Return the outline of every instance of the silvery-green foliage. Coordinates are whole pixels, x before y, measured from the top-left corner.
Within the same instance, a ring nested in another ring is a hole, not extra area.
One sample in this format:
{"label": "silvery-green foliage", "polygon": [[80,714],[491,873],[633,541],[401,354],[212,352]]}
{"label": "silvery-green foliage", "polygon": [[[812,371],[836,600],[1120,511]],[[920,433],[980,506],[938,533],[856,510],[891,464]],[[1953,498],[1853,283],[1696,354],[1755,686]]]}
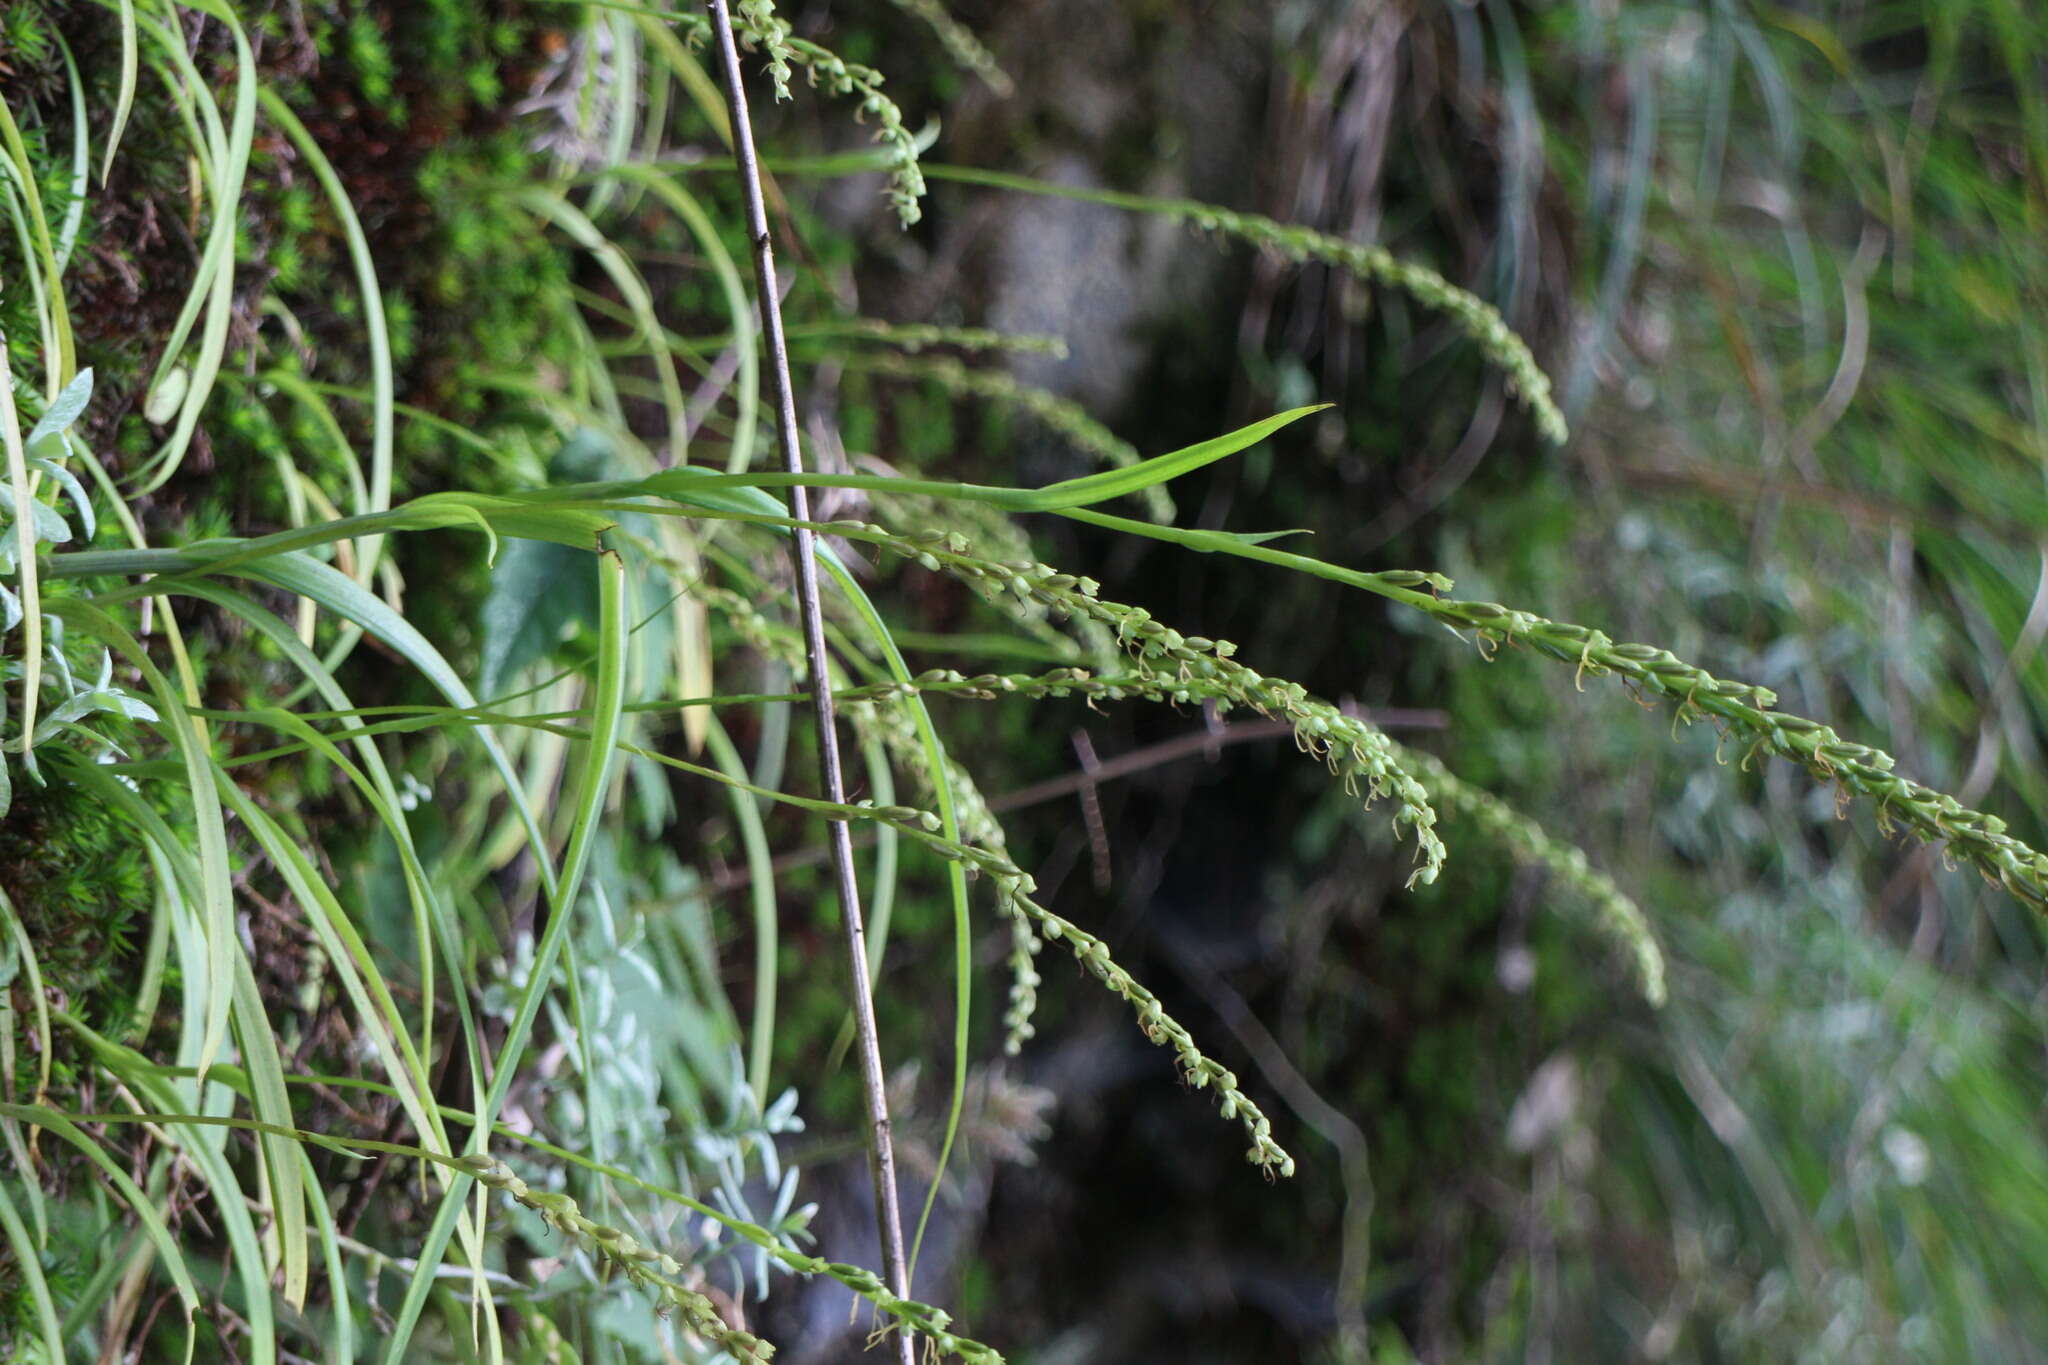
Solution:
{"label": "silvery-green foliage", "polygon": [[[119,727],[91,723],[97,716],[119,721],[155,722],[160,718],[154,706],[115,683],[112,652],[86,641],[80,663],[93,669],[92,681],[83,680],[76,671],[63,620],[46,613],[40,621],[39,689],[54,694],[55,704],[38,713],[32,735],[15,734],[5,747],[34,772],[34,749],[67,732],[104,757],[120,753]],[[77,526],[32,488],[27,503],[32,543],[39,548],[81,544],[92,539],[98,528],[90,495],[75,474],[61,462],[73,454],[74,427],[92,400],[94,377],[90,368],[83,370],[44,407],[21,443],[26,470],[59,492],[75,516]],[[17,577],[22,569],[17,528],[20,509],[12,482],[0,479],[0,576]],[[22,596],[0,582],[0,638],[9,635],[24,623]],[[25,662],[16,655],[0,663],[0,678],[13,682],[26,676]],[[0,812],[11,798],[12,783],[0,767]],[[9,375],[21,401],[33,393]]]}
{"label": "silvery-green foliage", "polygon": [[[566,961],[556,969],[562,987],[548,994],[546,1009],[560,1047],[560,1075],[537,1077],[536,1094],[545,1104],[545,1127],[570,1151],[703,1196],[733,1221],[761,1228],[788,1253],[800,1254],[815,1204],[799,1203],[800,1171],[782,1160],[778,1142],[804,1129],[793,1087],[766,1104],[751,1091],[737,1045],[717,1046],[727,1032],[719,1013],[682,998],[663,977],[637,918],[620,913],[613,897],[596,888],[583,908],[575,990],[568,989]],[[727,1225],[707,1221],[675,1224],[662,1237],[679,1265],[708,1273],[730,1264],[729,1293],[767,1295],[770,1270],[788,1269],[766,1246],[732,1234]],[[532,971],[533,939],[526,934],[481,1002],[487,1015],[509,1019]],[[592,1292],[614,1296],[632,1291],[628,1280],[607,1285],[606,1267],[616,1261],[601,1243],[578,1247],[572,1259]],[[586,1204],[603,1198],[604,1188],[570,1165],[539,1177],[557,1191],[577,1190]],[[636,1329],[640,1316],[627,1312],[620,1327]],[[679,1108],[660,1102],[665,1093],[678,1099]],[[560,1216],[540,1215],[559,1227]],[[715,1095],[716,1108],[699,1107]]]}

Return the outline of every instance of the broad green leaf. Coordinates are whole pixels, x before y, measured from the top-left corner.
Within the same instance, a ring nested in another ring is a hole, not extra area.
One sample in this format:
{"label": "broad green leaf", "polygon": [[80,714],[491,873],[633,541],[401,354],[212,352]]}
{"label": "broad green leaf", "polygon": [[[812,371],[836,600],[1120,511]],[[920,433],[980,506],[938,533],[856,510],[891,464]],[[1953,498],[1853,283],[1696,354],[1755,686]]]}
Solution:
{"label": "broad green leaf", "polygon": [[[570,509],[552,509],[521,505],[506,519],[518,522],[523,530],[549,530],[547,537],[522,536],[502,554],[481,612],[482,642],[478,688],[485,697],[495,697],[522,670],[545,657],[574,625],[595,625],[598,613],[598,584],[590,559],[598,538],[616,519]],[[616,471],[611,443],[594,431],[584,430],[573,434],[551,460],[547,471],[552,482],[571,483],[596,480]]]}
{"label": "broad green leaf", "polygon": [[485,698],[494,698],[527,667],[547,657],[574,625],[594,623],[597,615],[598,584],[589,553],[542,541],[515,540],[506,548],[490,578],[490,587],[481,611],[482,636],[478,690]]}

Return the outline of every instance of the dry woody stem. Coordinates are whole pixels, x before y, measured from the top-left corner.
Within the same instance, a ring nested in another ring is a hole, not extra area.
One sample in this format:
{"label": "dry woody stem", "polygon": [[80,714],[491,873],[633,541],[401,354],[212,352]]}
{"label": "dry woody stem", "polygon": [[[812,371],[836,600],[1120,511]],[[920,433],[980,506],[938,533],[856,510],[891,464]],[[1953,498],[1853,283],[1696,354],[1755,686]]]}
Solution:
{"label": "dry woody stem", "polygon": [[[870,1139],[870,1160],[883,1258],[890,1288],[897,1297],[910,1293],[883,1068],[867,966],[867,956],[850,831],[844,820],[828,825],[846,945]],[[771,239],[733,27],[724,0],[710,0],[709,9],[718,47],[754,260],[757,290],[780,444],[789,473],[804,473],[786,339],[782,325]],[[843,804],[845,795],[819,590],[814,535],[801,524],[793,530],[797,591],[826,800]],[[790,489],[792,515],[800,524],[811,520],[807,491],[800,483]],[[913,1361],[913,1340],[907,1329],[895,1337],[899,1359],[906,1365]]]}

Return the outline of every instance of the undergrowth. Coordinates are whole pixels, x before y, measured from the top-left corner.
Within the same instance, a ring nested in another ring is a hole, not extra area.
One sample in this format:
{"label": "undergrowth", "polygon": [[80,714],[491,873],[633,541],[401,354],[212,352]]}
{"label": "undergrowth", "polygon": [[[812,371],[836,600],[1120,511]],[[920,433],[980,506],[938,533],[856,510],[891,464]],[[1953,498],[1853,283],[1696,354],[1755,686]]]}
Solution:
{"label": "undergrowth", "polygon": [[[931,1141],[943,1172],[992,1042],[976,1035],[976,941],[992,922],[1009,968],[1002,1045],[1030,1041],[1048,947],[1121,999],[1177,1077],[1235,1126],[1254,1179],[1293,1176],[1308,1162],[1241,1035],[1201,1038],[1023,866],[929,698],[1023,707],[1146,705],[1268,718],[1406,846],[1405,882],[1427,887],[1467,843],[1549,870],[1649,1004],[1671,993],[1656,917],[1586,853],[1352,707],[1287,679],[1292,662],[1177,629],[1081,570],[1039,561],[1030,518],[1048,515],[1316,582],[1339,629],[1380,629],[1361,592],[1497,656],[1540,655],[1576,686],[1613,678],[1665,728],[1705,720],[1740,771],[1782,760],[1869,825],[1932,843],[2034,911],[2048,907],[2048,860],[1970,802],[1895,775],[1893,758],[1666,650],[1520,608],[1462,598],[1433,570],[1355,568],[1276,546],[1286,534],[1177,523],[1171,481],[1282,446],[1311,404],[1151,459],[1085,412],[982,361],[1058,341],[853,316],[815,260],[798,270],[786,307],[798,361],[1022,412],[1100,471],[1025,489],[961,451],[845,450],[814,427],[807,475],[777,469],[749,259],[703,16],[628,3],[239,6],[224,1],[31,4],[6,11],[4,326],[6,812],[0,816],[0,1118],[12,1178],[0,1187],[10,1358],[56,1361],[140,1349],[239,1359],[768,1358],[747,1314],[794,1276],[837,1281],[876,1329],[970,1361],[1003,1357],[873,1269],[816,1255],[791,1135],[833,1069],[777,1048],[778,987],[813,969],[819,887],[776,871],[773,852],[835,822],[863,836],[873,969],[889,962],[891,905],[913,882],[949,932],[948,1114]],[[1567,442],[1566,403],[1499,310],[1425,265],[1317,230],[1193,201],[1075,190],[991,170],[937,167],[880,72],[797,33],[768,0],[744,0],[736,18],[764,93],[856,119],[870,150],[769,165],[780,197],[807,175],[871,175],[906,229],[937,182],[1074,197],[1195,227],[1281,268],[1324,267],[1433,318],[1496,372],[1544,441]],[[814,687],[845,704],[854,800],[807,796],[819,741],[791,710]],[[962,664],[912,669],[903,603],[956,585],[972,596],[971,630],[915,646]],[[786,553],[798,530],[821,537],[824,660],[805,651]],[[999,92],[1011,78],[942,5],[905,5],[953,61]],[[716,907],[708,883],[725,857],[746,868],[745,919]],[[1030,668],[972,666],[972,649],[1034,659]],[[793,484],[820,498],[816,521],[789,515]],[[1129,497],[1145,520],[1099,510]]]}

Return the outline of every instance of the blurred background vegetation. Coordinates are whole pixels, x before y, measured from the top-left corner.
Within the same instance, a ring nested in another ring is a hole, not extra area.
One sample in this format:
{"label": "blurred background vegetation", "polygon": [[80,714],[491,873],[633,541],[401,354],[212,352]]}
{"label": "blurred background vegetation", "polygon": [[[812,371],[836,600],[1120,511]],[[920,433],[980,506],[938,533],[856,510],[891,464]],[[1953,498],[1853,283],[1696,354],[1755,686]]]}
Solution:
{"label": "blurred background vegetation", "polygon": [[[1315,402],[1334,404],[1251,452],[1177,482],[1147,513],[1206,528],[1300,527],[1302,552],[1363,569],[1439,570],[1460,592],[1665,646],[1897,756],[1902,771],[2048,838],[2048,12],[2026,0],[896,0],[789,4],[796,35],[880,70],[899,116],[805,89],[757,107],[813,459],[1007,485],[1049,483]],[[1483,658],[1410,608],[1065,522],[966,518],[910,499],[830,498],[822,515],[955,527],[997,557],[1024,554],[1103,584],[1182,630],[1367,709],[1463,779],[1538,817],[1643,906],[1669,960],[1670,1001],[1649,1006],[1570,888],[1444,819],[1452,857],[1434,885],[1407,889],[1411,851],[1257,720],[1077,700],[932,703],[953,754],[987,797],[1042,899],[1115,946],[1271,1115],[1300,1165],[1270,1187],[1246,1169],[1240,1140],[1057,950],[1044,959],[1038,1037],[1000,1062],[1007,929],[980,912],[963,1146],[936,1201],[917,1286],[1017,1362],[2048,1359],[2048,972],[2032,915],[1941,853],[1888,836],[1790,766],[1749,762],[1709,729],[1514,648]],[[42,218],[78,204],[64,287],[80,361],[95,373],[80,431],[156,544],[252,535],[369,508],[346,495],[375,441],[371,328],[388,334],[397,415],[386,502],[448,489],[489,492],[650,470],[686,427],[692,458],[722,464],[768,448],[749,345],[734,346],[746,274],[709,65],[638,7],[515,0],[239,0],[245,57],[219,6],[137,5],[229,101],[252,59],[260,83],[324,151],[337,191],[265,106],[234,214],[225,364],[187,451],[163,460],[165,343],[185,306],[217,204],[187,139],[201,120],[148,61],[104,188],[96,161],[122,102],[120,6],[24,0],[0,7],[0,79]],[[508,1123],[771,1227],[802,1221],[834,1260],[872,1260],[833,908],[813,820],[633,760],[587,877],[600,891],[511,1096]],[[170,879],[102,805],[18,770],[1,827],[7,1097],[116,1110],[136,1085],[36,1003],[190,1069],[161,883]],[[580,551],[509,541],[493,563],[481,536],[391,537],[383,589],[484,695],[570,712],[602,643]],[[480,1030],[512,1018],[537,929],[532,865],[459,726],[389,740],[431,877],[458,907]],[[91,1165],[9,1128],[17,1189],[39,1191],[30,1237],[73,1359],[179,1356],[183,1319],[161,1266]],[[308,928],[303,889],[246,838],[236,845],[238,926],[308,1129],[412,1142],[389,1095],[350,1087],[373,1074],[348,1001]],[[236,769],[373,944],[400,1009],[429,1015],[441,1103],[469,1103],[451,1002],[423,986],[404,866],[388,826],[316,755]],[[645,698],[784,692],[793,677],[773,538],[691,541],[643,526],[686,588],[649,573],[640,609],[670,634],[643,655]],[[888,932],[877,988],[909,1189],[920,1199],[942,1141],[951,1064],[952,914],[942,864],[886,837],[872,856]],[[715,1359],[603,1263],[512,1207],[489,1256],[508,1351],[530,1360]],[[308,1155],[332,1211],[345,1305],[316,1277],[303,1305],[279,1309],[277,1358],[373,1359],[435,1205],[424,1179],[395,1164]],[[1379,245],[1487,298],[1527,338],[1573,426],[1548,444],[1500,375],[1442,312],[1094,194],[1192,198]],[[781,1349],[778,1360],[854,1358],[849,1307],[613,1181],[522,1152],[587,1206],[691,1248],[708,1289]],[[953,579],[861,569],[914,669],[1095,664],[1115,642],[1002,614]],[[260,1358],[246,1279],[222,1289],[239,1248],[203,1196],[172,1135],[94,1130],[166,1212],[203,1297],[201,1359]],[[707,731],[641,712],[630,736],[771,787],[812,790],[802,714],[786,701],[725,710]],[[216,712],[275,704],[299,687],[281,645],[224,613],[184,601],[185,642]],[[7,180],[0,328],[33,391],[48,312],[22,175]],[[0,1243],[0,1353],[45,1359],[21,1238]],[[470,1359],[466,1271],[445,1270],[412,1359]],[[373,640],[336,670],[357,707],[431,699]],[[871,167],[874,132],[914,137],[928,194],[912,226]],[[927,803],[879,720],[863,720],[865,797]],[[524,730],[515,759],[544,801],[568,744]],[[382,304],[367,318],[339,193],[361,223]],[[950,165],[1028,176],[1061,195],[977,185]],[[224,722],[231,759],[283,742]],[[91,188],[81,198],[74,130],[90,129]]]}

